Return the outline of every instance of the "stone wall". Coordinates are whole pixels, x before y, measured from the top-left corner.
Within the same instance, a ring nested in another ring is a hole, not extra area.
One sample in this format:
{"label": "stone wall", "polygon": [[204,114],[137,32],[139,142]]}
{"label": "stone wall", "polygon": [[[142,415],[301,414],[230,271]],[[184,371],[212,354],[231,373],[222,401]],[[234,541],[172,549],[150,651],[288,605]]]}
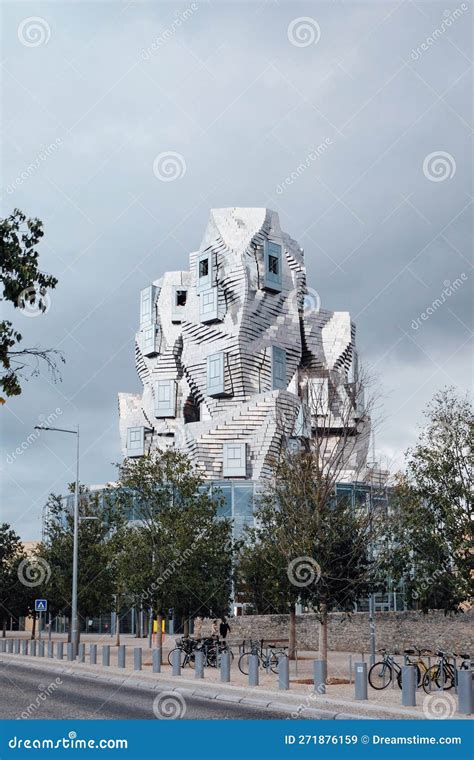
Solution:
{"label": "stone wall", "polygon": [[[377,649],[384,647],[392,651],[410,647],[416,645],[433,649],[441,649],[462,653],[472,651],[472,632],[474,628],[474,609],[467,612],[445,616],[441,610],[425,614],[416,611],[402,612],[384,612],[376,613],[376,641]],[[339,613],[331,613],[328,634],[328,644],[330,649],[334,651],[360,652],[369,650],[369,626],[367,613],[354,613],[349,616]],[[236,642],[242,639],[288,639],[288,615],[272,615],[258,616],[250,615],[228,619],[232,630],[228,639]],[[318,650],[318,623],[315,613],[298,614],[296,622],[298,646],[300,650]],[[211,622],[206,620],[203,626],[203,634],[207,635],[210,630]]]}

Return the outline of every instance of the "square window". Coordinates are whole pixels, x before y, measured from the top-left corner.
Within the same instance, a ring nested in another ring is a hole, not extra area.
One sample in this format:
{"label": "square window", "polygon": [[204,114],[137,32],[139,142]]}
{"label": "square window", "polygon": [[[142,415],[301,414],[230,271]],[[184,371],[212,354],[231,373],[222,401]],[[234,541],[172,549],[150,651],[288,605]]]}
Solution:
{"label": "square window", "polygon": [[200,255],[197,260],[196,279],[196,284],[197,292],[199,293],[206,289],[212,288],[213,272],[214,264],[213,266],[212,252]]}
{"label": "square window", "polygon": [[159,353],[157,343],[158,345],[158,338],[156,325],[152,324],[142,329],[142,351],[144,355],[148,357],[153,356]]}
{"label": "square window", "polygon": [[179,308],[179,306],[183,306],[186,304],[187,298],[187,290],[177,290],[176,293],[176,304]]}
{"label": "square window", "polygon": [[286,351],[280,347],[274,346],[272,348],[272,389],[286,389],[287,385],[286,372]]}
{"label": "square window", "polygon": [[199,277],[207,277],[209,273],[209,262],[208,258],[206,258],[199,261]]}
{"label": "square window", "polygon": [[167,418],[176,416],[176,381],[173,379],[156,380],[155,387],[155,416],[158,418]]}
{"label": "square window", "polygon": [[268,260],[268,268],[270,273],[277,275],[279,274],[279,259],[273,255],[269,255]]}
{"label": "square window", "polygon": [[208,290],[203,291],[200,295],[200,320],[205,323],[219,320],[218,309],[218,293],[217,286]]}
{"label": "square window", "polygon": [[127,457],[136,457],[144,455],[144,439],[145,427],[133,427],[127,429]]}
{"label": "square window", "polygon": [[208,357],[207,362],[207,395],[217,397],[221,396],[225,394],[224,355],[223,351]]}
{"label": "square window", "polygon": [[282,250],[281,245],[268,240],[264,243],[264,288],[276,292],[282,291]]}
{"label": "square window", "polygon": [[223,444],[223,475],[227,477],[246,477],[246,444],[241,442],[227,442]]}
{"label": "square window", "polygon": [[180,323],[182,321],[183,315],[185,312],[185,308],[187,301],[187,289],[182,287],[174,287],[171,308],[171,318],[172,322],[176,322]]}
{"label": "square window", "polygon": [[154,305],[156,292],[156,288],[152,285],[142,290],[140,296],[140,324],[142,325],[156,322]]}

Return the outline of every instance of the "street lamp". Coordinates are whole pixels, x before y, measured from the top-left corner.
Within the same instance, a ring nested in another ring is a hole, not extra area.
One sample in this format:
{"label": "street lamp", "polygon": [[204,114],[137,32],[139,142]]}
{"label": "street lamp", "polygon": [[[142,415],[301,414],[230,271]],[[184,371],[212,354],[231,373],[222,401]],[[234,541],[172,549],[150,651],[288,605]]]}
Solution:
{"label": "street lamp", "polygon": [[73,647],[73,657],[77,657],[78,645],[78,626],[77,603],[78,579],[78,538],[79,516],[79,424],[76,430],[67,429],[45,426],[35,426],[36,430],[63,432],[73,434],[77,436],[76,458],[76,475],[73,524],[73,567],[72,590],[71,619],[71,640]]}

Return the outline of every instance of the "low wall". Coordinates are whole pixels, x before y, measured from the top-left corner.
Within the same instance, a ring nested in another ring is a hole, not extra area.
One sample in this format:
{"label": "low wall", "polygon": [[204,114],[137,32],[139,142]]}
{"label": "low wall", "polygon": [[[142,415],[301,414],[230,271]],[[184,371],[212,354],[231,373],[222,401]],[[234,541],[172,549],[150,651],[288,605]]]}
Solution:
{"label": "low wall", "polygon": [[[461,653],[472,651],[472,633],[474,629],[474,609],[466,612],[447,616],[441,611],[436,611],[425,614],[417,611],[399,612],[378,612],[375,616],[377,649],[384,647],[392,651],[410,647],[414,644],[434,650],[439,649]],[[369,627],[368,614],[358,612],[348,616],[341,613],[331,613],[328,631],[328,646],[331,651],[365,652],[369,651]],[[232,630],[228,637],[233,641],[252,638],[279,639],[288,639],[289,615],[249,615],[228,619]],[[312,613],[305,613],[296,617],[297,642],[299,650],[318,650],[318,623],[316,615]],[[211,621],[205,620],[202,633],[206,635],[210,632]]]}

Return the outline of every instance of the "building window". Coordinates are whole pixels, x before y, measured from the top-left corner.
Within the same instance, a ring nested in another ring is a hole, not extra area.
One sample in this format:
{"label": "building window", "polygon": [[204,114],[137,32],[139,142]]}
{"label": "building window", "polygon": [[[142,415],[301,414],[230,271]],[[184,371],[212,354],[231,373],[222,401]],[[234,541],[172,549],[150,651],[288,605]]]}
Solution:
{"label": "building window", "polygon": [[156,322],[154,307],[156,288],[152,285],[142,290],[140,296],[140,324],[142,325]]}
{"label": "building window", "polygon": [[173,289],[172,312],[172,322],[181,322],[187,300],[187,289],[180,287],[176,287]]}
{"label": "building window", "polygon": [[176,381],[172,379],[167,379],[165,380],[158,380],[155,384],[155,416],[161,418],[176,417]]}
{"label": "building window", "polygon": [[268,240],[264,243],[264,288],[270,290],[278,292],[282,290],[282,249],[280,245]]}
{"label": "building window", "polygon": [[246,477],[246,444],[239,442],[227,442],[223,444],[223,475],[226,477]]}
{"label": "building window", "polygon": [[145,427],[131,427],[127,429],[127,457],[138,457],[144,455],[144,439]]}
{"label": "building window", "polygon": [[142,339],[142,352],[146,357],[154,356],[159,353],[158,346],[158,333],[156,325],[152,324],[148,326],[143,328],[141,333]]}
{"label": "building window", "polygon": [[200,255],[197,261],[197,291],[202,293],[202,290],[210,288],[212,284],[213,269],[211,253]]}
{"label": "building window", "polygon": [[204,323],[215,321],[219,319],[218,310],[218,292],[217,287],[203,291],[200,295],[200,321]]}
{"label": "building window", "polygon": [[286,372],[286,351],[283,349],[273,345],[272,350],[272,389],[287,389]]}
{"label": "building window", "polygon": [[224,395],[225,391],[225,379],[224,366],[225,357],[224,352],[221,352],[211,355],[207,359],[207,395],[216,397]]}

